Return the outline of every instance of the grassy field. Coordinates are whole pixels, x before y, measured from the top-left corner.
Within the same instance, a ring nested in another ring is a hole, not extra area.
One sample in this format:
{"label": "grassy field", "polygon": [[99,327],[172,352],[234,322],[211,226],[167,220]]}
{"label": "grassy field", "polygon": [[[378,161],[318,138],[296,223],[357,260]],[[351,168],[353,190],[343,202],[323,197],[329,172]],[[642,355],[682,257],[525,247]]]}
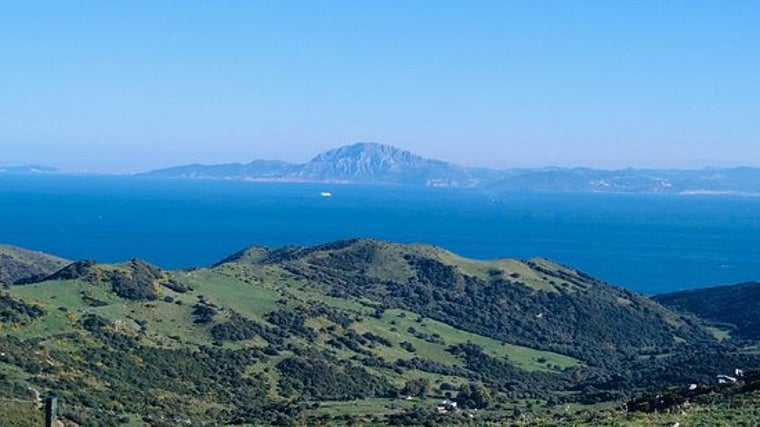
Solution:
{"label": "grassy field", "polygon": [[731,335],[729,331],[725,329],[720,328],[711,326],[708,326],[708,329],[715,338],[716,339],[720,341],[723,341],[731,338]]}
{"label": "grassy field", "polygon": [[33,403],[25,403],[0,399],[0,424],[4,427],[38,427],[44,425],[44,416],[43,411],[38,408],[37,404]]}
{"label": "grassy field", "polygon": [[[422,357],[433,359],[455,366],[459,365],[460,361],[446,351],[447,347],[457,344],[470,342],[481,346],[485,353],[498,358],[505,357],[517,366],[528,371],[539,370],[551,370],[550,366],[558,366],[564,368],[582,365],[581,362],[570,357],[511,344],[503,343],[493,339],[457,329],[444,323],[431,319],[422,319],[413,313],[402,310],[386,310],[380,319],[369,318],[353,327],[358,333],[372,332],[385,337],[396,344],[405,341],[412,343],[417,349],[416,354]],[[390,360],[409,357],[409,353],[397,346],[382,349],[382,355]],[[410,333],[410,328],[418,333],[427,334],[440,342],[431,342],[418,338],[414,333]]]}
{"label": "grassy field", "polygon": [[[581,362],[571,357],[502,342],[458,329],[444,323],[428,318],[418,323],[416,314],[401,310],[386,310],[380,319],[369,316],[351,326],[359,334],[370,332],[380,335],[394,343],[393,347],[377,347],[372,351],[390,361],[410,358],[416,356],[438,361],[451,366],[459,366],[460,361],[445,350],[448,346],[469,342],[480,345],[486,353],[495,357],[506,357],[517,366],[528,371],[580,366]],[[251,270],[238,266],[229,265],[213,270],[199,270],[182,274],[181,281],[195,288],[195,293],[207,296],[208,300],[255,319],[263,319],[266,313],[282,307],[278,301],[285,299],[291,302],[303,304],[320,303],[355,314],[368,315],[373,311],[368,305],[351,299],[326,296],[323,289],[311,287],[290,278],[280,270],[271,268]],[[309,325],[318,329],[331,324],[324,319],[312,319]],[[409,342],[418,350],[412,354],[398,346],[400,342]],[[430,342],[417,337],[418,332],[438,337],[438,342]],[[238,277],[246,277],[245,282]],[[416,333],[409,332],[411,327]]]}

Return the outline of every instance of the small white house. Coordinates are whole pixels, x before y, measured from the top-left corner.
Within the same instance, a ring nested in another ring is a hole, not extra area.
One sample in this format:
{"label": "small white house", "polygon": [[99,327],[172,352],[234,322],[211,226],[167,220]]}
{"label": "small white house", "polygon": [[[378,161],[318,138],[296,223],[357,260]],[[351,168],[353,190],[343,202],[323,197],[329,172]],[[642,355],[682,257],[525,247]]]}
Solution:
{"label": "small white house", "polygon": [[458,405],[457,402],[453,401],[449,399],[445,399],[441,401],[440,404],[448,409],[456,409]]}

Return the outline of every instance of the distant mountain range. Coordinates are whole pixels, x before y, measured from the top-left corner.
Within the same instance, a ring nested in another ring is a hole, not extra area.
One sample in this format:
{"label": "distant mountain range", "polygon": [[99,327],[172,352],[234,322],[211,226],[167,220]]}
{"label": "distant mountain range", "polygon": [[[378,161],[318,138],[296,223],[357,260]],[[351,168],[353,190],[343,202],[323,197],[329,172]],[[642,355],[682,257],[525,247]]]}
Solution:
{"label": "distant mountain range", "polygon": [[[671,169],[636,169],[632,168],[609,170],[580,167],[568,168],[555,167],[494,169],[464,166],[439,160],[425,158],[410,152],[387,145],[362,142],[333,149],[319,154],[306,163],[293,163],[277,160],[255,160],[248,163],[206,164],[190,164],[139,173],[135,176],[174,179],[205,179],[274,182],[330,183],[395,185],[431,187],[478,188],[493,191],[534,191],[623,193],[708,194],[760,195],[760,167],[708,168],[693,170]],[[15,167],[0,167],[0,174],[13,174],[17,175],[51,173],[64,173],[58,169],[44,166],[28,165]]]}
{"label": "distant mountain range", "polygon": [[467,167],[438,160],[428,159],[391,146],[374,143],[356,143],[319,154],[307,163],[297,164],[274,160],[255,160],[246,164],[239,163],[215,165],[194,164],[156,170],[140,174],[142,176],[181,179],[216,179],[285,182],[348,183],[423,186],[434,187],[485,188],[492,190],[559,191],[688,194],[760,194],[760,168],[742,167],[721,169],[711,168],[696,170],[656,169],[637,169],[605,170],[586,168],[562,168],[494,169]]}
{"label": "distant mountain range", "polygon": [[260,181],[360,183],[460,187],[471,187],[483,184],[497,177],[498,173],[484,169],[468,168],[442,161],[429,159],[386,145],[371,143],[357,143],[321,153],[305,164],[298,164],[269,160],[258,160],[245,164],[202,165],[198,164],[175,167],[148,172],[140,175],[169,178],[220,179],[230,179]]}

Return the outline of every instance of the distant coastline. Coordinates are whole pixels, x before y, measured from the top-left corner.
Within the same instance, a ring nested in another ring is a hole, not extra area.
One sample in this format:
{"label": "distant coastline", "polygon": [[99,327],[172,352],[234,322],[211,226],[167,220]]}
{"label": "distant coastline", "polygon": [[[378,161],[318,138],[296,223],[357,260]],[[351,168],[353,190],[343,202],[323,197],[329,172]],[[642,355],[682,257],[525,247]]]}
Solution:
{"label": "distant coastline", "polygon": [[[251,162],[209,165],[201,164],[184,165],[125,175],[166,179],[207,180],[228,180],[252,182],[314,183],[333,184],[374,184],[398,186],[461,188],[476,188],[491,191],[539,191],[562,192],[616,193],[724,196],[760,196],[760,168],[748,167],[689,169],[639,169],[631,168],[611,170],[581,167],[565,168],[556,167],[495,169],[463,166],[439,160],[429,159],[392,146],[374,143],[357,143],[336,148],[317,155],[308,162],[299,164],[276,160],[255,160]],[[0,174],[32,175],[49,174],[70,174],[55,168],[38,166],[0,167]]]}

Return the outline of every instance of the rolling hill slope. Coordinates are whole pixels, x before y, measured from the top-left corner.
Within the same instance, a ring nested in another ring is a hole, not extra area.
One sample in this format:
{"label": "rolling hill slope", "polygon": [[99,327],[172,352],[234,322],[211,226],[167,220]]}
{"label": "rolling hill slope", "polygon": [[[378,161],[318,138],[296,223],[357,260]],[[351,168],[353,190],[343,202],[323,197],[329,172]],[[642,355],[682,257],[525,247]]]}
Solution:
{"label": "rolling hill slope", "polygon": [[729,327],[733,335],[739,338],[754,340],[760,340],[760,282],[748,282],[734,285],[711,287],[665,294],[652,297],[662,304],[677,310],[687,311],[700,317]]}
{"label": "rolling hill slope", "polygon": [[[32,284],[10,286],[0,297],[4,316],[0,321],[0,398],[33,399],[34,391],[54,390],[62,398],[63,417],[85,425],[145,420],[155,425],[213,422],[255,424],[401,422],[420,416],[443,424],[470,419],[501,421],[516,411],[536,414],[627,398],[675,382],[712,381],[715,371],[760,363],[760,356],[717,342],[697,319],[671,312],[651,300],[611,286],[575,270],[542,259],[480,261],[464,259],[440,248],[424,245],[404,245],[372,240],[349,240],[314,247],[248,248],[209,268],[169,272],[135,259],[113,266],[84,261],[71,264]],[[459,406],[438,414],[435,407],[449,397]]]}
{"label": "rolling hill slope", "polygon": [[11,284],[19,280],[35,277],[45,276],[57,270],[66,265],[69,262],[56,256],[7,245],[0,245],[0,283]]}
{"label": "rolling hill slope", "polygon": [[[354,240],[307,248],[283,248],[262,255],[257,247],[257,257],[250,265],[276,265],[302,279],[323,285],[326,293],[346,298],[365,298],[383,303],[387,307],[405,309],[504,341],[540,346],[546,349],[572,354],[591,361],[592,355],[609,350],[616,353],[637,352],[647,348],[665,349],[676,345],[679,339],[694,341],[708,339],[701,330],[649,300],[633,293],[617,289],[577,271],[540,259],[527,261],[505,260],[482,262],[464,259],[439,248],[422,245],[403,245],[371,240]],[[604,364],[618,356],[605,355],[598,362]]]}

